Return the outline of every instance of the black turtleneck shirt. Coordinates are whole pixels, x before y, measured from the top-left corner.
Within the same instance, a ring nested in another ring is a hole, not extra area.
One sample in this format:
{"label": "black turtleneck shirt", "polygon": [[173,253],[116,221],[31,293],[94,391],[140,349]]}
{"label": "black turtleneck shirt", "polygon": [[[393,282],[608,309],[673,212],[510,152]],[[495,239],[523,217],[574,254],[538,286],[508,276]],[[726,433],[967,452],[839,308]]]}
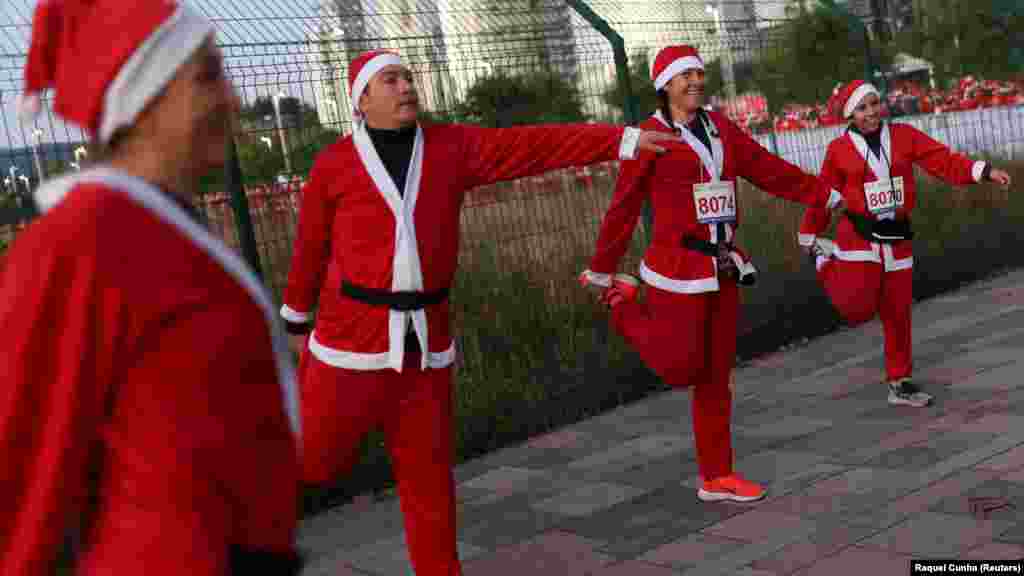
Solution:
{"label": "black turtleneck shirt", "polygon": [[416,134],[416,125],[396,130],[371,128],[367,125],[367,131],[376,150],[397,188],[400,195],[404,194],[405,182],[409,167]]}
{"label": "black turtleneck shirt", "polygon": [[[881,127],[870,134],[866,134],[855,127],[851,125],[851,130],[860,135],[864,138],[869,148],[877,158],[882,159],[881,148]],[[887,155],[890,152],[886,151]]]}

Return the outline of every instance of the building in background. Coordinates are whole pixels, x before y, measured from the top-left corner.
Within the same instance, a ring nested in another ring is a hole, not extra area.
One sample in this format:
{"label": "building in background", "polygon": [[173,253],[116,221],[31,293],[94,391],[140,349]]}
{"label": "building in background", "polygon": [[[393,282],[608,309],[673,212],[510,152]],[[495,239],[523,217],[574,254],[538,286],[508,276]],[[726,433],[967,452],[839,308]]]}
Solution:
{"label": "building in background", "polygon": [[321,0],[317,10],[318,26],[308,39],[316,48],[310,61],[317,111],[323,125],[346,131],[352,120],[352,104],[348,92],[348,63],[364,50],[388,48],[398,51],[413,72],[422,108],[429,110],[441,110],[450,99],[450,81],[441,13],[436,0]]}

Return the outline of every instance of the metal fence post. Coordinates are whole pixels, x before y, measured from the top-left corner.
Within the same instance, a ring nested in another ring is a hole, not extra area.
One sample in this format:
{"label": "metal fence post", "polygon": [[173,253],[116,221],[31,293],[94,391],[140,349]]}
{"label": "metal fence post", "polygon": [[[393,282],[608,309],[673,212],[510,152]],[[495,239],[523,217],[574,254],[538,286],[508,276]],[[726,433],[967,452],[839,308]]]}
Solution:
{"label": "metal fence post", "polygon": [[227,143],[227,157],[225,165],[225,184],[232,198],[232,203],[241,250],[244,257],[258,277],[262,278],[259,254],[247,199],[242,181],[242,176],[235,141],[232,136]]}
{"label": "metal fence post", "polygon": [[[622,89],[624,99],[623,103],[624,123],[633,127],[639,123],[639,115],[635,98],[632,90],[630,73],[624,40],[606,21],[597,14],[582,0],[567,0],[567,4],[597,31],[607,39],[612,47],[619,85]],[[653,212],[649,201],[645,201],[643,211],[645,234],[649,243],[653,233]]]}

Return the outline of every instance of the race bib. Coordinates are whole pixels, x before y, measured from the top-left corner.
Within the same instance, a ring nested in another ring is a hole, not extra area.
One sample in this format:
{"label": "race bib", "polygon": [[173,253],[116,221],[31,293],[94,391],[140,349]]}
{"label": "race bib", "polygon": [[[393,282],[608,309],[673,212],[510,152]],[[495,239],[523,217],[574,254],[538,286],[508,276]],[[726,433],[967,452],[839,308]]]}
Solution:
{"label": "race bib", "polygon": [[731,180],[705,183],[695,184],[693,190],[697,219],[699,223],[735,222],[736,218],[735,185]]}
{"label": "race bib", "polygon": [[881,180],[864,184],[867,207],[870,212],[875,215],[891,214],[904,205],[903,177],[897,177],[890,180]]}

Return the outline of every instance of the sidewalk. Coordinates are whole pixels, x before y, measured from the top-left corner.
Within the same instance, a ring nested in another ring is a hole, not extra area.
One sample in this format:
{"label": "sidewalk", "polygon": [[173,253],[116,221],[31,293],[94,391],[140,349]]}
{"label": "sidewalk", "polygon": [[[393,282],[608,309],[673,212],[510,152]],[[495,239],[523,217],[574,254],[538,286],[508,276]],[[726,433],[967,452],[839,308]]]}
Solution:
{"label": "sidewalk", "polygon": [[[460,511],[459,544],[466,576],[555,576],[786,575],[906,575],[912,558],[1024,559],[1024,270],[914,306],[915,378],[936,400],[926,409],[887,406],[882,377],[881,327],[878,322],[828,335],[802,347],[767,356],[737,370],[734,441],[738,472],[769,485],[769,497],[755,504],[701,503],[695,497],[696,472],[688,391],[667,392],[468,463],[456,470]],[[299,541],[314,554],[304,575],[410,575],[397,499],[360,501],[305,521]]]}

